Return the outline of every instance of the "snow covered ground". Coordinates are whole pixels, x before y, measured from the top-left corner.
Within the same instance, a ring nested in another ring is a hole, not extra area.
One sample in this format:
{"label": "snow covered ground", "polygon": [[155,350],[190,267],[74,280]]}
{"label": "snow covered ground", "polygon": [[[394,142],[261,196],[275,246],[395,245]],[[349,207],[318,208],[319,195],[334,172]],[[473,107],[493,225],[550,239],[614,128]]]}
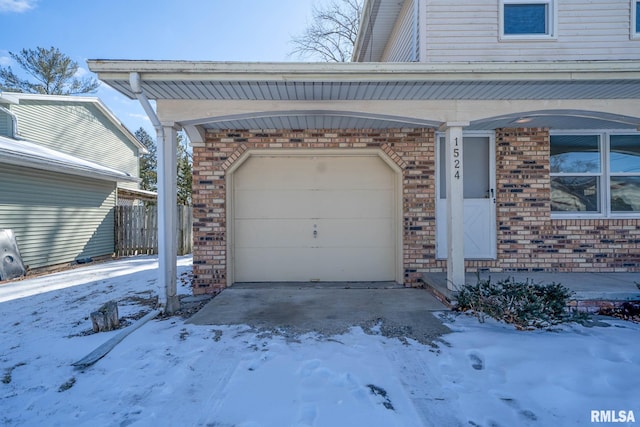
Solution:
{"label": "snow covered ground", "polygon": [[[555,331],[522,332],[490,320],[480,325],[474,317],[440,314],[453,331],[434,347],[362,332],[358,327],[343,335],[326,338],[308,335],[298,337],[253,330],[244,325],[193,326],[178,317],[151,321],[132,334],[96,365],[81,371],[70,366],[116,333],[86,334],[92,325],[88,314],[109,300],[118,299],[121,317],[138,317],[150,308],[143,303],[156,293],[154,258],[141,257],[90,266],[48,276],[0,285],[0,424],[14,426],[277,426],[590,426],[592,410],[632,411],[640,423],[640,325],[607,319],[608,327],[567,326]],[[179,259],[179,274],[183,277],[190,269],[191,258]],[[179,293],[190,293],[183,284]]]}

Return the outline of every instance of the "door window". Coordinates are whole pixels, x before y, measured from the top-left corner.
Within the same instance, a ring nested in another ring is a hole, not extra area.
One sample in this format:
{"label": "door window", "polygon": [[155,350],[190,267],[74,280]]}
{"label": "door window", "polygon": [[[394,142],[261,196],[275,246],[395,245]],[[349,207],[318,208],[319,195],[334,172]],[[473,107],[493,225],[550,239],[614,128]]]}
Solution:
{"label": "door window", "polygon": [[[486,198],[490,197],[490,177],[489,138],[483,137],[464,137],[463,142],[463,165],[465,172],[463,185],[464,199],[473,199]],[[440,168],[439,169],[439,196],[442,200],[446,198],[446,155],[445,138],[441,137],[439,143]]]}

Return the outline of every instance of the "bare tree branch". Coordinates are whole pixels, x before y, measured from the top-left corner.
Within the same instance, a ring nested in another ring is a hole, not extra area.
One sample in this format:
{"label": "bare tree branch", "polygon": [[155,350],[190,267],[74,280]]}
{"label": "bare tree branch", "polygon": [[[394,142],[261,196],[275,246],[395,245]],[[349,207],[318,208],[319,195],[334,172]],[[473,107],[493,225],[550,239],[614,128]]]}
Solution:
{"label": "bare tree branch", "polygon": [[357,37],[362,9],[363,0],[334,0],[322,7],[313,7],[313,21],[301,35],[292,38],[293,50],[289,53],[303,59],[314,59],[329,62],[346,62],[350,61]]}

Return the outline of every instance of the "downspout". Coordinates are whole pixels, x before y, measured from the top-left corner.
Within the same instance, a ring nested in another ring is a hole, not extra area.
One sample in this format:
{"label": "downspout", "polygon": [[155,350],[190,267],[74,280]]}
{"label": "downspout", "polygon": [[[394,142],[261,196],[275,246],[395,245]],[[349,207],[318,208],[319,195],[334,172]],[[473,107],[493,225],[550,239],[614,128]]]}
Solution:
{"label": "downspout", "polygon": [[[150,120],[156,131],[157,143],[164,144],[164,129],[156,113],[152,107],[149,100],[143,91],[141,84],[141,78],[139,73],[131,71],[129,80],[130,86],[134,94]],[[165,281],[163,271],[166,267],[163,260],[163,254],[160,253],[160,248],[159,246],[158,263],[159,261],[158,274],[158,279],[160,282],[161,289],[158,295],[158,302],[159,308],[163,313],[167,307],[167,302],[169,298],[167,290],[168,283],[162,283]],[[158,179],[158,198],[164,189],[159,188],[162,184],[161,179]],[[158,223],[158,232],[159,234],[162,226]],[[158,235],[158,242],[160,246],[161,237]],[[159,212],[161,208],[160,203],[157,204]],[[160,217],[160,212],[157,213]]]}
{"label": "downspout", "polygon": [[134,94],[140,103],[142,107],[152,123],[158,135],[158,140],[160,140],[160,137],[163,133],[163,128],[160,121],[152,107],[147,97],[144,93],[141,86],[141,81],[140,74],[136,72],[131,72],[129,81],[131,88]]}
{"label": "downspout", "polygon": [[[375,0],[365,0],[361,16],[361,20],[357,35],[356,41],[352,55],[352,62],[369,62],[371,61],[373,42],[373,34],[371,30],[373,21],[373,12]],[[367,35],[370,35],[368,43],[367,42]]]}
{"label": "downspout", "polygon": [[23,139],[19,136],[18,127],[18,121],[17,116],[13,112],[8,109],[4,107],[0,106],[0,111],[1,111],[7,114],[11,117],[12,123],[12,128],[11,137],[18,140]]}
{"label": "downspout", "polygon": [[413,29],[412,52],[412,59],[411,57],[412,62],[418,62],[420,61],[418,49],[419,49],[419,14],[420,10],[419,6],[420,0],[413,0],[414,9],[413,14]]}
{"label": "downspout", "polygon": [[373,14],[374,5],[375,1],[371,1],[369,9],[367,27],[367,31],[371,32],[370,33],[370,37],[368,51],[369,55],[368,62],[372,61],[372,56],[374,44],[374,38],[373,25],[374,21]]}

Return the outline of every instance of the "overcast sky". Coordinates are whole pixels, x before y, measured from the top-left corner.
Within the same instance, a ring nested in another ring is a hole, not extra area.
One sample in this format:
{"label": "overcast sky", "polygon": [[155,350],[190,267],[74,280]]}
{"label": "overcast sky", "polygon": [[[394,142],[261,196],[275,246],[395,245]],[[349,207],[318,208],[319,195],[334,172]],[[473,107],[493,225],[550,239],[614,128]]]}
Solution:
{"label": "overcast sky", "polygon": [[[76,61],[87,72],[86,59],[121,59],[247,61],[292,61],[297,59],[288,56],[291,37],[300,33],[311,18],[312,4],[321,4],[324,0],[0,0],[0,66],[11,66],[16,73],[19,69],[11,60],[8,52],[19,52],[22,48],[56,47]],[[151,134],[153,130],[140,107],[107,87],[102,87],[97,94],[125,125],[133,131],[143,125]]]}

